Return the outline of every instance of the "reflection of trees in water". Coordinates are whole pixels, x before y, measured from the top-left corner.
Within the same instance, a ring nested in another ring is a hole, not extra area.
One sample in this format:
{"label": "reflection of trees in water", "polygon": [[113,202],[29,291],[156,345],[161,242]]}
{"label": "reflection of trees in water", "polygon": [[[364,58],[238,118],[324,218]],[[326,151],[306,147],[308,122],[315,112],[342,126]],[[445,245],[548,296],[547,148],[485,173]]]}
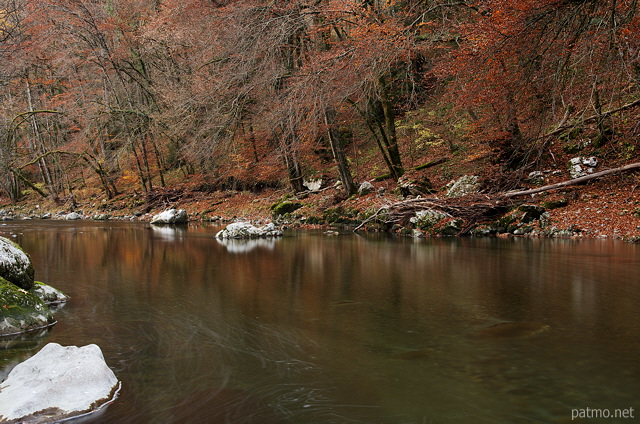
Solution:
{"label": "reflection of trees in water", "polygon": [[[258,244],[223,245],[214,239],[215,230],[176,232],[168,238],[147,226],[107,223],[101,227],[73,228],[66,224],[51,223],[44,231],[23,232],[19,241],[33,257],[38,279],[62,289],[73,298],[65,310],[63,337],[103,338],[105,355],[114,358],[119,372],[131,375],[124,389],[137,394],[130,411],[145,402],[178,416],[203,399],[237,412],[267,404],[290,417],[321,417],[330,412],[333,393],[318,383],[334,377],[344,403],[393,402],[419,409],[426,398],[442,399],[443,415],[459,403],[445,399],[449,393],[464,394],[481,386],[491,388],[486,401],[507,390],[520,394],[519,380],[557,395],[558,387],[549,382],[552,369],[555,381],[571,381],[575,388],[584,384],[579,376],[609,377],[603,370],[628,365],[629,378],[637,376],[635,335],[638,288],[629,277],[637,266],[637,246],[625,244],[521,239],[440,239],[428,240],[344,235],[329,238],[317,233],[294,233],[276,241],[257,240]],[[528,338],[498,342],[472,337],[479,330],[499,322],[520,321],[539,322],[549,328]],[[585,372],[567,375],[576,354],[583,359]],[[591,359],[595,352],[602,352],[601,358],[615,358],[608,365]],[[628,335],[629,343],[621,347],[622,334]],[[533,348],[541,340],[546,348]]]}

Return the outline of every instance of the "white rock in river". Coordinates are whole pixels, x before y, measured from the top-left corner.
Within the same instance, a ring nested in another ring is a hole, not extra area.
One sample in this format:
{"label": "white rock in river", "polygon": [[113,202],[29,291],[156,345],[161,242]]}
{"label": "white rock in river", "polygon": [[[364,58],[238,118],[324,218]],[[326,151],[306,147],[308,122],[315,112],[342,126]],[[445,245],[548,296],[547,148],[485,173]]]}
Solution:
{"label": "white rock in river", "polygon": [[188,217],[186,211],[183,209],[175,210],[177,209],[168,209],[158,214],[153,217],[150,223],[153,224],[180,224],[188,222]]}
{"label": "white rock in river", "polygon": [[275,224],[270,223],[262,227],[257,227],[245,222],[230,223],[225,229],[220,231],[216,234],[216,238],[221,239],[250,239],[272,237],[278,237],[282,236],[282,232],[276,229]]}
{"label": "white rock in river", "polygon": [[0,236],[0,277],[1,277],[23,289],[28,290],[34,285],[34,269],[30,258],[17,244],[10,240]]}
{"label": "white rock in river", "polygon": [[75,212],[68,213],[70,214],[65,215],[65,219],[68,220],[78,220],[82,219],[82,215],[79,214]]}
{"label": "white rock in river", "polygon": [[99,347],[94,344],[81,347],[72,346],[64,347],[55,343],[49,343],[34,356],[16,366],[0,386],[0,422],[48,423],[93,412],[114,399],[119,388],[119,381],[106,363]]}

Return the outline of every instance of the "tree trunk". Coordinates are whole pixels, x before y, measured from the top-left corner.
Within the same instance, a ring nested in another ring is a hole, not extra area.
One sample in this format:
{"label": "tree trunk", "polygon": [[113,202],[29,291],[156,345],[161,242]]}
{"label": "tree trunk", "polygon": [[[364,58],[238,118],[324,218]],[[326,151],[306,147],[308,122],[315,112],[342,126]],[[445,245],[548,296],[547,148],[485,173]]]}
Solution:
{"label": "tree trunk", "polygon": [[402,163],[398,145],[395,122],[395,113],[393,104],[385,78],[381,76],[378,81],[380,86],[380,100],[384,115],[385,137],[383,137],[387,143],[387,149],[391,163],[393,169],[391,171],[394,178],[396,180],[404,174],[404,169]]}
{"label": "tree trunk", "polygon": [[334,107],[327,107],[324,112],[324,118],[327,129],[328,137],[333,156],[337,166],[344,189],[347,195],[350,195],[356,192],[356,188],[344,153],[343,145],[343,141],[337,128],[336,127],[336,112]]}
{"label": "tree trunk", "polygon": [[[46,149],[43,142],[36,116],[33,105],[31,87],[29,80],[29,76],[27,74],[26,81],[26,92],[29,111],[31,113],[30,118],[33,134],[32,148],[36,154],[40,154],[45,153]],[[53,196],[54,200],[58,201],[58,196],[51,175],[49,168],[44,156],[40,156],[38,164],[42,177],[50,192]],[[41,195],[44,192],[38,191]]]}
{"label": "tree trunk", "polygon": [[303,177],[301,169],[300,164],[295,154],[296,153],[286,152],[283,155],[284,161],[288,172],[288,176],[289,182],[293,190],[297,193],[305,191]]}

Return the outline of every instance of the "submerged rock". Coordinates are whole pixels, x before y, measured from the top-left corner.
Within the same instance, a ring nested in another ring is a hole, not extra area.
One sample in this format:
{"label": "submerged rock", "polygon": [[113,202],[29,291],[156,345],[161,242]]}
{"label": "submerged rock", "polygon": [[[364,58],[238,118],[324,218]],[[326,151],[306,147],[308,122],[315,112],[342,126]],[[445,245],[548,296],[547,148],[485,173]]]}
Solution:
{"label": "submerged rock", "polygon": [[22,248],[12,241],[0,236],[0,277],[1,277],[23,289],[28,290],[33,287],[34,281],[34,269],[30,258],[22,249]]}
{"label": "submerged rock", "polygon": [[177,209],[168,209],[154,216],[150,222],[152,224],[182,224],[188,222],[188,217],[186,211],[183,209],[175,210]]}
{"label": "submerged rock", "polygon": [[267,238],[278,237],[282,236],[282,232],[276,228],[274,224],[270,223],[262,227],[257,227],[245,222],[230,223],[225,229],[220,231],[216,234],[216,238],[221,239],[244,239]]}
{"label": "submerged rock", "polygon": [[0,386],[0,422],[14,422],[45,423],[54,422],[91,413],[103,407],[114,399],[119,388],[119,383],[113,372],[107,365],[99,347],[93,344],[82,347],[71,346],[65,347],[55,343],[48,343],[37,354],[16,366]]}
{"label": "submerged rock", "polygon": [[549,329],[549,326],[539,322],[506,322],[502,323],[499,323],[485,328],[478,331],[477,336],[481,338],[506,338],[525,337],[534,335]]}

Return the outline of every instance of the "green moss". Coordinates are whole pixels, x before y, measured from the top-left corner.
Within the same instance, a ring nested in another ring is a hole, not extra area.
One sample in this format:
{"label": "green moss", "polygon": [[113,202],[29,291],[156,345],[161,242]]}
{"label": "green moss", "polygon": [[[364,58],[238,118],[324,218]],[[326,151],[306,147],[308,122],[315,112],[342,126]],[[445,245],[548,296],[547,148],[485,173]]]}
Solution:
{"label": "green moss", "polygon": [[31,330],[53,324],[54,320],[52,316],[51,312],[44,302],[36,295],[27,291],[0,277],[0,335],[14,334]]}
{"label": "green moss", "polygon": [[358,221],[357,218],[359,211],[354,208],[348,208],[339,207],[335,208],[328,208],[323,211],[323,218],[327,223],[344,224],[352,224]]}
{"label": "green moss", "polygon": [[568,201],[565,197],[560,199],[552,200],[543,202],[542,201],[541,206],[545,209],[549,210],[564,207],[568,205]]}
{"label": "green moss", "polygon": [[284,201],[271,205],[270,209],[272,210],[274,218],[282,215],[289,214],[302,207],[303,205],[298,202],[293,202],[288,200],[284,200]]}
{"label": "green moss", "polygon": [[309,216],[304,223],[312,225],[319,224],[323,224],[324,222],[324,221],[321,217],[315,216]]}
{"label": "green moss", "polygon": [[62,303],[67,301],[69,297],[60,291],[44,283],[35,280],[33,288],[29,290],[30,293],[35,295],[42,300],[48,305]]}

